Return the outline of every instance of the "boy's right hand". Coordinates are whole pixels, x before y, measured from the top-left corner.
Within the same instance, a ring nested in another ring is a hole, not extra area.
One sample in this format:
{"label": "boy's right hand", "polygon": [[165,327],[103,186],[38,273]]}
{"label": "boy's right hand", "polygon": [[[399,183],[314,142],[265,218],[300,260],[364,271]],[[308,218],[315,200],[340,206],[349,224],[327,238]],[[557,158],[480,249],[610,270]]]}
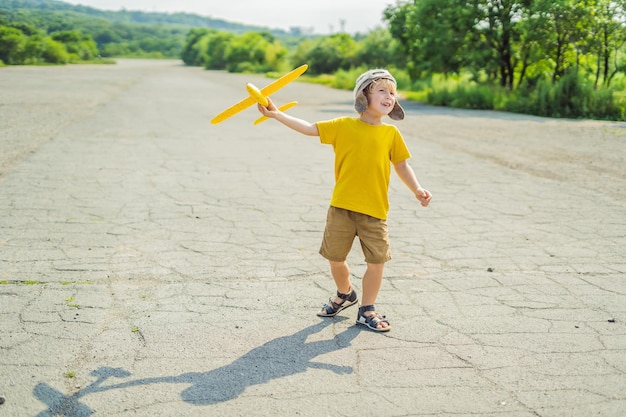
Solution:
{"label": "boy's right hand", "polygon": [[278,110],[272,101],[269,97],[267,97],[268,101],[268,106],[266,107],[259,103],[257,103],[258,110],[260,111],[263,116],[271,118],[275,118],[277,113],[278,113]]}
{"label": "boy's right hand", "polygon": [[319,132],[316,123],[311,123],[302,119],[297,118],[283,112],[277,108],[268,96],[268,106],[266,107],[260,104],[257,104],[257,108],[263,116],[274,119],[288,127],[301,133],[310,136],[319,136]]}

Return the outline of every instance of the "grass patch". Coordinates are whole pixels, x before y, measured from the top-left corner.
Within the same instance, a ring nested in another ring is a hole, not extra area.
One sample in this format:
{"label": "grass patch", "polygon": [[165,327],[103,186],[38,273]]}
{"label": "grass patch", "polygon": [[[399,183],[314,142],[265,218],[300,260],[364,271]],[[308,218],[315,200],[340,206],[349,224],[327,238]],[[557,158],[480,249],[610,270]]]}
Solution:
{"label": "grass patch", "polygon": [[102,64],[113,65],[118,64],[116,60],[112,58],[95,58],[95,59],[76,62],[75,64]]}
{"label": "grass patch", "polygon": [[69,297],[65,299],[66,302],[68,307],[75,308],[80,308],[80,305],[76,303],[73,303],[74,299],[74,297]]}
{"label": "grass patch", "polygon": [[0,285],[42,285],[57,284],[66,286],[67,285],[89,285],[94,284],[90,281],[62,281],[57,283],[55,282],[48,282],[32,280],[0,280]]}
{"label": "grass patch", "polygon": [[512,91],[496,85],[476,81],[468,74],[453,76],[434,75],[429,79],[416,82],[410,92],[406,95],[409,100],[423,101],[431,105],[469,109],[494,110],[556,118],[593,119],[622,121],[626,120],[626,100],[624,100],[624,92],[614,88],[594,88],[591,82],[572,70],[555,83],[547,79],[529,81]]}

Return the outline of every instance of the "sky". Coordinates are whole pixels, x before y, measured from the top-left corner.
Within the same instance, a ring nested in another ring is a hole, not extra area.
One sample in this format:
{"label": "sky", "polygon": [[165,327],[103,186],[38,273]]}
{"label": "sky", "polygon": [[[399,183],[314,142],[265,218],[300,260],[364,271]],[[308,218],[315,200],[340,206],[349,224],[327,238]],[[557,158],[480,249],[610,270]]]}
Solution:
{"label": "sky", "polygon": [[241,23],[262,26],[274,29],[288,30],[292,27],[312,28],[315,34],[331,34],[342,30],[352,34],[357,32],[364,33],[379,26],[383,26],[382,13],[387,6],[396,4],[396,0],[307,0],[303,1],[289,0],[60,0],[67,3],[83,5],[105,10],[136,10],[152,12],[187,12],[217,19],[221,19],[236,23]]}

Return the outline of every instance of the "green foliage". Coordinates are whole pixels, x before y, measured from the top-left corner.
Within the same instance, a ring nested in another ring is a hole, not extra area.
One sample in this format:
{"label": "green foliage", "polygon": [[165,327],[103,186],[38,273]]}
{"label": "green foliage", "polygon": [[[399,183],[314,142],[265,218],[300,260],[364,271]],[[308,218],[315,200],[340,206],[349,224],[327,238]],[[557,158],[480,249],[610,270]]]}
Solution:
{"label": "green foliage", "polygon": [[231,38],[227,46],[224,54],[224,58],[226,62],[226,69],[231,72],[264,72],[278,69],[278,65],[282,57],[286,55],[287,51],[271,34],[267,33],[250,32],[242,35]]}
{"label": "green foliage", "polygon": [[[392,35],[399,41],[408,61],[406,66],[414,81],[432,78],[429,86],[420,86],[421,94],[429,103],[470,108],[491,108],[557,117],[587,117],[620,120],[624,118],[624,102],[614,89],[608,88],[613,82],[623,90],[623,73],[626,69],[624,54],[626,39],[626,1],[604,0],[585,1],[567,0],[415,0],[396,3],[385,10],[385,17]],[[433,74],[444,74],[443,80],[436,80]]]}
{"label": "green foliage", "polygon": [[[311,75],[331,74],[338,73],[334,80],[340,85],[345,84],[341,79],[345,73],[355,73],[357,68],[386,67],[395,64],[399,68],[405,62],[398,43],[386,29],[378,29],[357,39],[347,34],[336,34],[301,40],[291,51],[278,39],[269,32],[251,32],[238,35],[229,32],[201,29],[193,29],[188,32],[181,56],[187,65],[203,66],[208,69],[224,69],[234,72],[252,71],[257,72],[277,71],[281,69],[288,69],[307,63]],[[353,78],[350,83],[355,83]]]}
{"label": "green foliage", "polygon": [[206,57],[206,61],[203,66],[208,69],[225,69],[228,63],[227,52],[229,43],[235,36],[234,34],[227,32],[213,32],[206,38],[206,47],[202,48],[202,44],[198,47],[205,51]]}
{"label": "green foliage", "polygon": [[[14,50],[10,60],[6,59],[4,63],[15,64],[50,62],[56,63],[90,61],[99,56],[108,57],[116,56],[135,57],[180,58],[187,34],[193,26],[204,27],[210,26],[240,32],[250,28],[247,26],[185,13],[148,13],[122,10],[117,12],[104,11],[82,6],[76,6],[52,0],[0,0],[0,26],[17,29],[21,36],[29,37],[39,35],[59,41],[59,36],[64,37],[60,41],[67,49],[65,57],[54,46],[48,55],[53,54],[52,59],[40,56],[34,57],[32,53],[37,48],[43,51],[48,47],[39,39],[34,39],[26,56],[22,56],[23,40],[9,39],[8,33],[3,33],[2,41],[4,48],[10,43],[17,43],[10,48]],[[66,36],[68,32],[84,37],[79,40]]]}
{"label": "green foliage", "polygon": [[[188,33],[193,30],[227,31],[232,34],[241,34],[254,31],[262,33],[267,33],[292,45],[300,40],[294,33],[277,30],[269,31],[260,27],[234,23],[187,13],[154,13],[124,10],[118,11],[106,11],[84,6],[70,4],[53,0],[0,0],[0,26],[6,26],[15,28],[28,37],[35,34],[50,36],[58,32],[74,31],[90,37],[96,44],[98,52],[95,56],[110,57],[149,57],[177,59],[182,57],[184,47],[189,44]],[[85,58],[93,53],[90,46],[73,45],[68,49],[69,59],[73,62],[79,59],[90,61],[94,58]],[[269,43],[265,59],[272,67],[277,60],[282,60],[285,53],[282,45]],[[204,64],[203,58],[197,56],[190,59],[186,50],[185,62],[195,62],[191,65]],[[26,63],[25,59],[20,59],[18,63]],[[264,66],[252,65],[253,69]],[[41,62],[41,58],[32,61]]]}
{"label": "green foliage", "polygon": [[512,95],[511,99],[506,102],[502,109],[504,110],[553,117],[606,119],[611,120],[624,120],[624,103],[620,103],[614,90],[610,88],[594,88],[592,82],[582,77],[580,73],[574,70],[570,70],[554,84],[545,78],[541,80],[531,89],[520,89]]}
{"label": "green foliage", "polygon": [[18,64],[24,61],[23,56],[28,38],[23,32],[18,29],[4,26],[0,26],[0,60],[7,64]]}
{"label": "green foliage", "polygon": [[389,22],[391,34],[399,40],[408,58],[407,66],[414,80],[434,73],[457,74],[461,72],[482,73],[491,81],[496,81],[502,86],[511,89],[522,83],[529,73],[542,71],[555,82],[571,68],[586,62],[589,73],[597,70],[598,78],[602,73],[605,84],[613,72],[608,67],[618,68],[619,63],[611,63],[611,56],[616,56],[626,40],[626,30],[623,24],[626,14],[626,2],[605,0],[586,1],[568,0],[415,0],[388,7],[384,18]]}
{"label": "green foliage", "polygon": [[334,88],[348,90],[352,90],[355,85],[355,81],[361,73],[365,72],[368,68],[364,66],[359,66],[361,67],[352,68],[348,70],[338,70],[334,75],[327,83],[330,86]]}
{"label": "green foliage", "polygon": [[[96,45],[89,35],[85,35],[75,31],[65,31],[53,33],[50,37],[41,32],[37,32],[24,25],[15,25],[18,27],[0,26],[0,60],[10,65],[21,64],[40,64],[44,63],[61,64],[91,60],[99,55]],[[28,32],[23,32],[22,28]]]}
{"label": "green foliage", "polygon": [[476,45],[471,38],[472,34],[470,30],[472,22],[468,10],[467,1],[449,0],[423,0],[403,3],[399,3],[396,7],[389,6],[385,12],[385,18],[389,22],[391,34],[399,41],[407,57],[407,66],[413,80],[429,73],[453,73],[458,72],[469,58],[465,53],[470,50],[475,51]]}
{"label": "green foliage", "polygon": [[61,31],[52,34],[52,40],[64,45],[69,55],[70,62],[74,62],[85,61],[93,59],[99,55],[95,41],[88,35],[84,35],[77,31]]}
{"label": "green foliage", "polygon": [[441,106],[459,107],[479,109],[489,109],[493,108],[493,94],[488,88],[470,80],[470,73],[463,76],[456,76],[436,75],[432,77],[426,97],[428,103]]}
{"label": "green foliage", "polygon": [[250,32],[238,35],[229,32],[201,29],[193,29],[188,33],[186,43],[183,48],[182,58],[186,65],[202,66],[208,69],[227,70],[231,72],[265,72],[279,70],[283,65],[288,51],[284,45],[268,32]]}
{"label": "green foliage", "polygon": [[[324,84],[328,85],[334,88],[348,90],[352,90],[355,85],[355,80],[364,72],[373,67],[369,65],[362,65],[360,66],[351,68],[348,70],[339,70],[334,73],[332,77],[328,77]],[[376,67],[387,68],[394,76],[397,82],[398,90],[408,90],[411,85],[410,78],[406,70],[403,70],[393,67],[381,65]]]}
{"label": "green foliage", "polygon": [[310,72],[314,74],[331,73],[341,69],[348,69],[356,63],[356,43],[354,39],[347,34],[337,34],[319,38],[312,44],[312,48],[304,55],[304,62],[308,62]]}
{"label": "green foliage", "polygon": [[422,85],[422,89],[427,90],[426,100],[429,104],[462,108],[499,110],[550,117],[575,118],[586,118],[616,120],[624,120],[624,104],[618,100],[614,90],[607,88],[595,89],[591,81],[587,80],[574,70],[568,72],[555,83],[546,78],[540,80],[535,84],[514,91],[490,84],[483,84],[472,81],[469,73],[463,76],[453,77],[433,76],[428,85]]}
{"label": "green foliage", "polygon": [[34,35],[29,38],[26,47],[26,58],[25,63],[30,64],[50,63],[55,64],[65,64],[70,62],[70,56],[64,44],[49,37],[45,37],[41,35]]}
{"label": "green foliage", "polygon": [[209,35],[213,32],[208,29],[202,28],[194,28],[189,31],[186,37],[186,41],[183,49],[181,53],[181,58],[186,65],[195,66],[205,66],[208,58],[208,43]]}
{"label": "green foliage", "polygon": [[388,29],[379,28],[371,31],[362,38],[357,40],[356,63],[361,66],[366,66],[369,68],[381,68],[393,65],[402,68],[406,67],[406,58],[401,49],[400,40],[393,38]]}

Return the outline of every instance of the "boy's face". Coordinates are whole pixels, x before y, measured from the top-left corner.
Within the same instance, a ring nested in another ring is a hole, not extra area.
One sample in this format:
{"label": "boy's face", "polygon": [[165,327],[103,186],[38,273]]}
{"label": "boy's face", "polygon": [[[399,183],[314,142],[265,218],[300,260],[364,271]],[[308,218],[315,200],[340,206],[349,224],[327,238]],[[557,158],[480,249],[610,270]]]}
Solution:
{"label": "boy's face", "polygon": [[368,111],[372,112],[378,115],[385,116],[389,114],[393,109],[396,102],[396,89],[395,84],[390,80],[382,79],[373,82],[367,89],[366,94],[368,101]]}

